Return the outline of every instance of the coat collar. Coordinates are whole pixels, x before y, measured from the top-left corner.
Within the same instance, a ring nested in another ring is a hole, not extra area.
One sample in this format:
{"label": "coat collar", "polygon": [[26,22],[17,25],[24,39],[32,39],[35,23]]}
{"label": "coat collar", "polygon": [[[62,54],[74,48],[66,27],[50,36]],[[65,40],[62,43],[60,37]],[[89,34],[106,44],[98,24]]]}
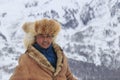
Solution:
{"label": "coat collar", "polygon": [[60,45],[58,45],[54,43],[53,42],[53,47],[55,51],[57,56],[57,60],[56,69],[52,66],[45,56],[32,46],[29,46],[27,51],[29,56],[33,59],[40,65],[48,69],[53,72],[54,72],[54,76],[55,76],[60,72],[63,65],[63,53],[60,47],[58,46]]}

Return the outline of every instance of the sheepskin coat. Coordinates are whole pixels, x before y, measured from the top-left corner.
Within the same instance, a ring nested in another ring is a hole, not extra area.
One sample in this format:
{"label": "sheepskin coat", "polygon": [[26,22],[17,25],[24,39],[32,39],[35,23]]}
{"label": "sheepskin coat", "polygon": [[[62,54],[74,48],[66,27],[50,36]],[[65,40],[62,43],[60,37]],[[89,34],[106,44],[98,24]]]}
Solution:
{"label": "sheepskin coat", "polygon": [[53,49],[54,47],[57,57],[57,62],[56,66],[57,65],[56,69],[53,67],[44,55],[37,50],[37,49],[32,46],[29,46],[25,53],[26,54],[22,54],[19,59],[19,63],[10,79],[11,80],[76,80],[73,76],[69,68],[67,61],[67,59],[63,53],[63,52],[60,47],[56,44],[53,44]]}

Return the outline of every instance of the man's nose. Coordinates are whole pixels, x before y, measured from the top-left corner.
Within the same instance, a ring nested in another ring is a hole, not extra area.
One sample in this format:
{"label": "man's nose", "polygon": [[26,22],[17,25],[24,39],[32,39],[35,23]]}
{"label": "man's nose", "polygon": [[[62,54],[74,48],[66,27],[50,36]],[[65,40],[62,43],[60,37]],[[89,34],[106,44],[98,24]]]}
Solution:
{"label": "man's nose", "polygon": [[44,40],[46,41],[47,40],[47,36],[44,36]]}

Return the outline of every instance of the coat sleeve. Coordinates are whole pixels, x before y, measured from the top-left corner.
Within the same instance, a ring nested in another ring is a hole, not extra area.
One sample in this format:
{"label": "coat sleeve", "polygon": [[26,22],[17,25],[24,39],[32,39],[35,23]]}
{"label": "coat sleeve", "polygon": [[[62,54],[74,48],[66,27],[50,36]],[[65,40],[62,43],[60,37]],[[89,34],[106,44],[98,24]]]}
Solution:
{"label": "coat sleeve", "polygon": [[21,55],[18,62],[18,66],[16,66],[15,70],[11,77],[10,76],[10,80],[28,80],[28,74],[29,76],[28,69],[25,63],[26,63],[24,54],[22,55]]}
{"label": "coat sleeve", "polygon": [[77,80],[77,78],[75,78],[73,74],[71,72],[69,68],[70,67],[68,67],[66,75],[67,79],[68,80]]}
{"label": "coat sleeve", "polygon": [[77,78],[75,78],[75,77],[72,73],[69,67],[68,62],[66,57],[67,65],[67,70],[66,74],[67,80],[77,80]]}

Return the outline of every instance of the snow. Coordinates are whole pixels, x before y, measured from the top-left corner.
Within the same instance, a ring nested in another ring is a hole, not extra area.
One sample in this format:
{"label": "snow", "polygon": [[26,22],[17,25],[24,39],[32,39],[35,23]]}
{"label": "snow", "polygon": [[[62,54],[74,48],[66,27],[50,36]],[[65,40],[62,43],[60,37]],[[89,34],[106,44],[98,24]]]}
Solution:
{"label": "snow", "polygon": [[[7,41],[5,41],[0,35],[0,49],[2,56],[0,54],[0,80],[8,80],[11,74],[12,73],[8,73],[2,70],[1,67],[12,64],[14,64],[8,68],[13,68],[17,65],[16,56],[20,56],[20,54],[24,53],[25,50],[23,45],[23,38],[24,33],[21,27],[24,22],[28,21],[32,21],[40,19],[44,17],[43,15],[45,11],[50,17],[52,17],[51,10],[56,10],[54,11],[58,12],[59,17],[53,17],[56,19],[60,22],[65,23],[66,23],[66,19],[62,16],[65,14],[65,9],[74,9],[79,11],[77,12],[76,10],[76,15],[74,15],[75,17],[78,21],[79,23],[77,28],[73,29],[72,28],[66,29],[64,31],[63,27],[57,38],[56,42],[59,43],[62,48],[68,48],[67,44],[70,44],[71,49],[71,53],[69,53],[65,51],[66,56],[69,58],[71,58],[78,61],[82,61],[86,62],[87,60],[87,58],[86,57],[81,55],[78,53],[74,53],[76,49],[74,48],[74,44],[80,45],[84,45],[86,46],[90,44],[95,46],[94,52],[89,56],[92,56],[95,64],[97,65],[101,65],[100,57],[98,56],[102,53],[100,53],[100,49],[105,50],[110,50],[110,48],[111,48],[115,48],[111,50],[117,51],[115,52],[116,60],[119,61],[120,61],[120,57],[119,52],[120,52],[119,48],[120,44],[119,42],[120,32],[120,26],[118,18],[120,10],[118,8],[117,11],[114,17],[111,17],[111,15],[110,11],[112,7],[118,1],[116,0],[90,0],[0,0],[0,34],[4,34],[5,38],[6,36]],[[82,13],[82,10],[86,4],[92,4],[89,6],[94,7],[95,11],[94,9],[95,18],[89,21],[87,25],[83,25],[81,20],[80,17],[80,13]],[[84,35],[92,35],[92,37],[85,37],[84,43],[80,42],[77,42],[73,41],[72,43],[72,36],[78,32],[83,32]],[[105,30],[110,30],[112,31],[110,36],[107,36],[103,35]],[[13,49],[15,53],[10,52],[7,52],[6,45]],[[91,53],[91,50],[87,49],[80,49],[81,51]],[[112,46],[110,47],[108,45],[106,42],[109,42],[112,41],[114,42]],[[90,32],[86,30],[90,27],[92,28],[94,32],[90,31]],[[108,58],[107,58],[109,62],[105,64],[108,65],[112,61]],[[108,53],[111,51],[106,52],[106,54],[113,55],[113,54]],[[29,6],[26,9],[25,5]],[[116,27],[114,26],[116,23]],[[17,53],[19,54],[14,54]]]}

